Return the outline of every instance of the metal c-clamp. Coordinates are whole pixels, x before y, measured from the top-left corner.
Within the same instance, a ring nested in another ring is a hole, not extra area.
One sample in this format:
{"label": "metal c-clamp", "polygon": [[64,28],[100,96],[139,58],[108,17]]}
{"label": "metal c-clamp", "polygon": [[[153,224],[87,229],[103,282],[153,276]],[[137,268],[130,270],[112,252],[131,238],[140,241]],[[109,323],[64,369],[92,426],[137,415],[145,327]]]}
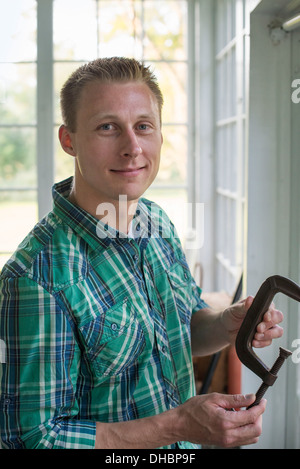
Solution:
{"label": "metal c-clamp", "polygon": [[247,312],[236,338],[236,352],[241,362],[253,372],[262,379],[263,382],[256,394],[256,400],[250,407],[258,404],[268,388],[273,385],[277,378],[278,373],[285,360],[293,352],[280,348],[280,353],[278,358],[270,370],[255,353],[252,347],[252,343],[256,330],[257,326],[262,320],[264,314],[268,309],[274,297],[277,293],[282,293],[297,301],[300,301],[300,286],[291,280],[287,278],[276,275],[267,279],[261,286],[254,299],[252,304]]}

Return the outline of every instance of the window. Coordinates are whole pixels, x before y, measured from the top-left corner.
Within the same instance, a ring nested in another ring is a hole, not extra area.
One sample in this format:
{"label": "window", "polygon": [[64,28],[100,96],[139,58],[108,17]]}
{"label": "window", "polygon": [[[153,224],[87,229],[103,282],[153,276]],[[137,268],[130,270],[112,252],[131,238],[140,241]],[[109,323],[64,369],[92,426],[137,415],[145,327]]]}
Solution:
{"label": "window", "polygon": [[0,241],[0,268],[7,259],[10,253],[28,232],[37,218],[36,132],[36,61],[37,54],[36,45],[36,0],[18,0],[8,3],[4,0],[0,0],[1,11],[6,13],[0,16],[0,42],[2,46],[0,50],[0,193],[0,218],[1,222]]}
{"label": "window", "polygon": [[[58,96],[61,86],[68,75],[84,61],[106,56],[130,56],[143,61],[153,67],[157,76],[165,98],[165,104],[163,112],[163,129],[164,141],[160,171],[156,180],[146,196],[157,201],[167,209],[172,219],[177,218],[176,226],[180,232],[182,221],[178,215],[184,211],[183,206],[187,199],[187,162],[188,156],[187,141],[188,115],[187,102],[188,65],[187,34],[187,1],[131,0],[91,0],[85,1],[84,13],[82,10],[82,0],[54,0],[54,53],[55,89],[57,106],[55,115],[56,125],[61,121],[58,103]],[[65,155],[57,144],[56,151],[56,179],[59,180],[69,174],[72,169],[73,161]],[[72,8],[74,21],[67,27],[65,20]],[[183,210],[177,210],[180,205]]]}
{"label": "window", "polygon": [[218,291],[223,289],[233,295],[243,269],[245,234],[244,230],[246,211],[245,203],[246,193],[247,126],[247,91],[249,59],[248,55],[249,27],[249,0],[215,0],[215,36],[216,40],[215,61],[216,79],[215,114],[215,245],[215,287]]}
{"label": "window", "polygon": [[184,210],[188,191],[188,65],[188,0],[183,0],[18,0],[8,3],[0,0],[0,5],[5,13],[0,19],[1,44],[9,44],[0,54],[0,139],[1,143],[0,158],[1,171],[0,182],[0,220],[5,229],[0,234],[0,268],[36,221],[51,208],[51,184],[73,174],[74,159],[61,150],[57,137],[57,131],[61,121],[59,105],[59,94],[61,86],[75,68],[86,62],[102,56],[123,55],[134,57],[153,67],[165,97],[165,105],[163,113],[163,127],[164,141],[160,171],[154,184],[146,193],[147,197],[160,203],[168,212],[175,223],[180,235],[184,236],[182,217],[187,215]]}

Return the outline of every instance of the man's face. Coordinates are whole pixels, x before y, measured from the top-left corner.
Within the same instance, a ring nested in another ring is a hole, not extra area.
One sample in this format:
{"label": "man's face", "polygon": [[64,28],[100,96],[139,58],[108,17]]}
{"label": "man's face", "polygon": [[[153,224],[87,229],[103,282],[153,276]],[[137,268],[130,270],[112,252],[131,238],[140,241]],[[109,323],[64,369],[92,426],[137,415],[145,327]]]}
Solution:
{"label": "man's face", "polygon": [[117,203],[120,195],[126,195],[129,201],[136,201],[152,183],[159,169],[160,154],[162,142],[158,105],[154,95],[144,83],[135,82],[103,84],[95,81],[90,83],[83,89],[78,106],[76,120],[76,133],[68,133],[70,144],[67,151],[64,146],[65,140],[61,138],[63,148],[76,158],[75,181],[77,188],[88,201],[97,204],[104,202]]}

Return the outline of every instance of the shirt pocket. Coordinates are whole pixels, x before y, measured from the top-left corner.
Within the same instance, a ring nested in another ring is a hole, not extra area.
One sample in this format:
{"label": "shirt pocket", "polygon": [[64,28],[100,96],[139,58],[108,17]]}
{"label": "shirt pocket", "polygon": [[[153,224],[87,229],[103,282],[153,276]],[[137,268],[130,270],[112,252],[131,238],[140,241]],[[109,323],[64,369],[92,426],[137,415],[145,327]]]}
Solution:
{"label": "shirt pocket", "polygon": [[119,375],[137,362],[145,347],[145,338],[143,330],[137,318],[137,313],[131,301],[126,298],[104,312],[95,319],[80,327],[86,353],[88,360],[91,364],[98,378],[105,378]]}
{"label": "shirt pocket", "polygon": [[175,263],[167,270],[167,274],[169,282],[171,286],[173,298],[176,305],[176,308],[182,323],[189,325],[191,320],[192,312],[192,279],[188,264],[183,260]]}

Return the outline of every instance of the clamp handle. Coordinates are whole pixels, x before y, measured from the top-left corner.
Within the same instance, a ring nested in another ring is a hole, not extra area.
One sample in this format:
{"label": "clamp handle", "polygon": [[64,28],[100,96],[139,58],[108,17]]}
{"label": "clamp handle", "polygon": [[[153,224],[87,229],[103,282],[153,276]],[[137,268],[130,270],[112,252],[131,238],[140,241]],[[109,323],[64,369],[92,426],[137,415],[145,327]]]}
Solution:
{"label": "clamp handle", "polygon": [[287,278],[278,275],[274,275],[265,280],[258,291],[244,319],[236,338],[236,351],[240,361],[258,376],[259,376],[266,385],[272,386],[277,378],[255,353],[252,347],[252,341],[255,334],[257,325],[261,322],[264,314],[268,309],[274,296],[279,292],[284,294],[297,301],[300,301],[300,286],[291,280]]}

